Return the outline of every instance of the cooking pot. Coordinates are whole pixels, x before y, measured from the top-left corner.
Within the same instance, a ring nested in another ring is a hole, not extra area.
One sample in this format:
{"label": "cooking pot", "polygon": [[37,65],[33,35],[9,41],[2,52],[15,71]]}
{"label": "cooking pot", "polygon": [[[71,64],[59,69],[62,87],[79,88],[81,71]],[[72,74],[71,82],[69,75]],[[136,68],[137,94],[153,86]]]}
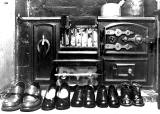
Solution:
{"label": "cooking pot", "polygon": [[118,3],[107,3],[102,6],[101,11],[101,16],[107,17],[120,16],[121,16],[121,7],[124,3],[126,1],[122,0]]}

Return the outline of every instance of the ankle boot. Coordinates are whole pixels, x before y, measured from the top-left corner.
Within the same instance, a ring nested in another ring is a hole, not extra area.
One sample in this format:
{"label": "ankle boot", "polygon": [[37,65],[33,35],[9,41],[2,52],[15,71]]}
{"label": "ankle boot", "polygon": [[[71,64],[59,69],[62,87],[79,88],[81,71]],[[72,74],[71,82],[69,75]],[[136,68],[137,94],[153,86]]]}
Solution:
{"label": "ankle boot", "polygon": [[121,86],[121,95],[120,102],[122,106],[131,106],[132,105],[131,92],[130,85],[126,83],[123,83]]}
{"label": "ankle boot", "polygon": [[142,97],[141,94],[141,86],[137,83],[132,83],[132,87],[131,85],[130,87],[132,91],[132,95],[131,98],[132,96],[133,105],[138,106],[144,106],[144,102]]}
{"label": "ankle boot", "polygon": [[85,85],[84,96],[84,107],[89,108],[94,108],[96,106],[95,99],[94,88],[91,86],[87,85],[86,87]]}
{"label": "ankle boot", "polygon": [[77,86],[75,91],[71,100],[71,106],[74,107],[82,107],[83,105],[83,94],[84,90],[83,86]]}
{"label": "ankle boot", "polygon": [[97,90],[97,94],[96,101],[97,106],[103,108],[108,107],[108,99],[107,90],[105,86],[104,85],[100,85]]}
{"label": "ankle boot", "polygon": [[117,108],[121,106],[120,105],[118,94],[116,88],[112,85],[110,85],[108,91],[108,103],[109,107],[113,108]]}

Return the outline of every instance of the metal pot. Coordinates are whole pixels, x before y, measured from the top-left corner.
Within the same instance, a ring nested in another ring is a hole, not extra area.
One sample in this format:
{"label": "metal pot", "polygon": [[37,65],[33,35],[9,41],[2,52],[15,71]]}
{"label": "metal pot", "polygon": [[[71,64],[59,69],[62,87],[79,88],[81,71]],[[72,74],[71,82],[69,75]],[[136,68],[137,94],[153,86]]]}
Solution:
{"label": "metal pot", "polygon": [[121,16],[144,16],[144,0],[126,0],[124,4],[122,5],[121,10]]}
{"label": "metal pot", "polygon": [[110,17],[117,16],[121,16],[121,6],[123,5],[125,1],[123,0],[121,0],[118,4],[116,3],[107,3],[102,6],[101,11],[101,16]]}

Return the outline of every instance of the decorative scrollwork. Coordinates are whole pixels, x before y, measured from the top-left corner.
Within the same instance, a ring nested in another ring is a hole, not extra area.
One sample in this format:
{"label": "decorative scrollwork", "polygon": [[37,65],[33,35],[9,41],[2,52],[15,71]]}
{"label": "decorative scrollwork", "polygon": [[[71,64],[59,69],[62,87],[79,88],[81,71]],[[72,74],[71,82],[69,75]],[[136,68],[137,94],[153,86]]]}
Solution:
{"label": "decorative scrollwork", "polygon": [[119,43],[114,44],[116,45],[112,44],[105,44],[105,49],[114,49],[118,51],[122,49],[124,49],[128,50],[132,48],[133,48],[133,46],[128,44],[124,45],[122,45]]}

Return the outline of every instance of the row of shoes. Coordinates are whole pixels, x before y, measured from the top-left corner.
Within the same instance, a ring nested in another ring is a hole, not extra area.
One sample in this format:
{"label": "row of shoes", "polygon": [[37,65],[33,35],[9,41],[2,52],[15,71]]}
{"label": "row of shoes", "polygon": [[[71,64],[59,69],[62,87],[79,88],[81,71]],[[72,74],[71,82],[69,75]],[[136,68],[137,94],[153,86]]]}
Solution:
{"label": "row of shoes", "polygon": [[[97,106],[103,108],[109,107],[113,108],[117,108],[121,106],[119,105],[125,106],[129,106],[133,105],[138,106],[144,106],[143,98],[142,98],[141,94],[140,85],[136,83],[132,83],[132,84],[125,83],[121,84],[120,89],[121,87],[121,95],[119,96],[117,92],[117,88],[113,85],[110,85],[107,89],[107,87],[103,85],[99,85],[96,92],[95,91],[94,87],[89,85],[83,86],[79,86],[77,85],[72,97],[70,101],[71,92],[68,84],[64,83],[60,86],[56,86],[55,84],[51,84],[48,88],[45,94],[44,98],[42,98],[41,94],[41,90],[39,84],[40,83],[34,82],[26,87],[24,83],[23,82],[19,82],[13,86],[11,90],[7,95],[2,104],[2,106],[1,110],[6,111],[14,111],[20,109],[20,111],[24,111],[26,112],[33,111],[37,110],[41,108],[43,110],[51,110],[55,108],[59,110],[63,110],[68,109],[72,106],[73,107],[80,107],[93,108]],[[96,97],[95,98],[95,93],[96,93]]]}
{"label": "row of shoes", "polygon": [[130,105],[139,106],[144,106],[144,103],[143,98],[141,95],[141,86],[137,83],[131,83],[133,84],[127,83],[122,83],[120,87],[121,91],[121,95],[119,97],[117,90],[117,89],[114,85],[110,85],[108,88],[108,89],[103,85],[99,85],[98,89],[97,87],[97,91],[96,100],[95,97],[94,92],[94,88],[90,86],[80,87],[82,86],[77,86],[76,90],[75,91],[71,100],[71,106],[74,107],[79,107],[94,108],[96,105],[101,108],[105,108],[109,106],[109,107],[113,108],[117,108],[121,106],[119,105],[126,106],[132,106]]}

